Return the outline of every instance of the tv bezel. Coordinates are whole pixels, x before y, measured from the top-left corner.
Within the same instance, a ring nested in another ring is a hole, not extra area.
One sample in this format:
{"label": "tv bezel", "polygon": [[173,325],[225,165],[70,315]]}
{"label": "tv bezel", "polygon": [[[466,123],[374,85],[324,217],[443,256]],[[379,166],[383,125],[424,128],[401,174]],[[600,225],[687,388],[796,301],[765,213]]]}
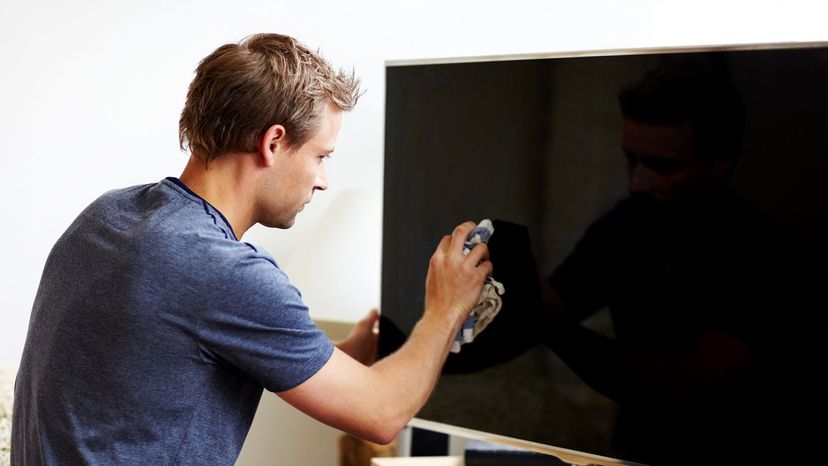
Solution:
{"label": "tv bezel", "polygon": [[388,67],[486,62],[531,60],[588,57],[600,57],[646,55],[681,53],[728,52],[760,50],[776,50],[814,48],[828,48],[828,41],[804,41],[800,42],[782,42],[696,45],[680,46],[649,47],[616,49],[593,49],[538,53],[523,53],[473,56],[447,57],[385,60],[385,66]]}

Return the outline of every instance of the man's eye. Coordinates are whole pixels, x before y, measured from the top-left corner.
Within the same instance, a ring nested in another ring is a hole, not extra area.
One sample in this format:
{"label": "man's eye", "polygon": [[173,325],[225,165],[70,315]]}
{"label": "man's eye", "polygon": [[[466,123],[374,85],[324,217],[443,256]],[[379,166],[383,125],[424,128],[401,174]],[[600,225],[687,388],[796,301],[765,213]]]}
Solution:
{"label": "man's eye", "polygon": [[674,161],[670,160],[658,159],[643,159],[644,164],[654,171],[658,173],[663,174],[671,173],[677,171],[680,167],[678,163]]}

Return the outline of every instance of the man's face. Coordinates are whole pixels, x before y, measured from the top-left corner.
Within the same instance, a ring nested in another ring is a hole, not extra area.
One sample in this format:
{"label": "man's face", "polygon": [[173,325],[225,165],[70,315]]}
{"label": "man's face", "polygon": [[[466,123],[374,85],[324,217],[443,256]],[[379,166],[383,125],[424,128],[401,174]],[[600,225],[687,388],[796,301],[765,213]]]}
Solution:
{"label": "man's face", "polygon": [[706,163],[696,154],[692,140],[692,123],[686,123],[678,126],[656,125],[625,119],[623,129],[623,150],[628,163],[629,181],[629,193],[635,197],[643,197],[664,205],[674,205],[689,201],[709,186],[714,177],[710,164]]}
{"label": "man's face", "polygon": [[325,167],[325,161],[333,152],[342,119],[342,111],[329,104],[321,114],[319,127],[312,137],[303,145],[279,152],[276,161],[270,169],[271,173],[266,188],[265,205],[260,208],[261,213],[259,222],[268,227],[289,228],[295,223],[296,216],[312,198],[314,191],[327,189],[327,177]]}

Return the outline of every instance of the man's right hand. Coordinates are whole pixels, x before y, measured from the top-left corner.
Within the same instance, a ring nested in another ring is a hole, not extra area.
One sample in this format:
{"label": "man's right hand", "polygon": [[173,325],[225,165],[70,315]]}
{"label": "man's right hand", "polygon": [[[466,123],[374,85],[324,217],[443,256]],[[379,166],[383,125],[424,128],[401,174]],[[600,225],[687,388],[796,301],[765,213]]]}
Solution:
{"label": "man's right hand", "polygon": [[485,279],[492,271],[492,265],[488,258],[488,247],[482,243],[475,246],[467,256],[463,254],[464,241],[476,225],[468,222],[456,227],[451,236],[444,237],[431,259],[426,282],[425,314],[417,323],[405,343],[395,352],[370,366],[362,365],[336,347],[328,362],[314,375],[298,386],[279,394],[284,400],[309,415],[335,428],[377,443],[387,443],[393,440],[399,432],[424,405],[436,384],[457,329],[478,302]]}
{"label": "man's right hand", "polygon": [[484,243],[477,244],[467,255],[463,254],[464,244],[469,234],[477,226],[471,222],[465,222],[455,228],[451,235],[444,236],[431,258],[426,281],[425,314],[440,313],[450,318],[452,323],[459,325],[469,314],[479,300],[485,278],[491,274],[493,267],[489,259],[488,246]]}

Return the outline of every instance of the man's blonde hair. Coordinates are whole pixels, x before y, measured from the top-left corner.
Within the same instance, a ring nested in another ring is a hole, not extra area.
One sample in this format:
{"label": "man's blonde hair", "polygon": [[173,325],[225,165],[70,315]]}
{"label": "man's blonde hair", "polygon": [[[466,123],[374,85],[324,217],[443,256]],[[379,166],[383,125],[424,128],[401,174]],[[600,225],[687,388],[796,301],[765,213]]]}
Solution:
{"label": "man's blonde hair", "polygon": [[356,103],[360,94],[358,81],[353,74],[334,69],[327,61],[291,37],[278,34],[256,34],[246,38],[239,43],[223,45],[201,61],[188,91],[186,102],[179,121],[179,139],[182,150],[189,150],[207,163],[219,156],[237,152],[254,152],[258,150],[259,139],[274,123],[285,126],[288,145],[297,148],[309,140],[317,128],[324,107],[330,102],[343,111],[349,111]]}

